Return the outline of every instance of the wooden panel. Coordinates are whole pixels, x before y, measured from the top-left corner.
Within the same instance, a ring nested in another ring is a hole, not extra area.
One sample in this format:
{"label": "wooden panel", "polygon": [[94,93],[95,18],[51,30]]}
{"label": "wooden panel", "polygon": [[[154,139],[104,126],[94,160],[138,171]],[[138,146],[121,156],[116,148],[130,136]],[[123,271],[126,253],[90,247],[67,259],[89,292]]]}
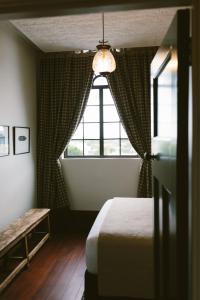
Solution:
{"label": "wooden panel", "polygon": [[169,220],[169,210],[170,194],[163,186],[162,189],[162,197],[163,209],[162,214],[163,214],[162,218],[163,222],[163,247],[162,251],[163,255],[163,275],[162,273],[163,278],[163,282],[165,283],[163,287],[163,299],[167,299],[166,300],[170,299],[169,296],[169,285],[170,272],[169,268],[170,264],[169,254],[170,242]]}
{"label": "wooden panel", "polygon": [[154,282],[155,288],[155,297],[157,300],[160,293],[160,250],[159,252],[160,246],[159,231],[160,231],[159,212],[159,204],[160,192],[159,183],[155,176],[153,179],[154,200],[154,268],[155,278]]}
{"label": "wooden panel", "polygon": [[189,12],[185,12],[185,21],[183,24],[179,18],[178,21],[178,27],[181,29],[178,35],[178,44],[183,46],[178,47],[178,56],[180,61],[185,63],[179,63],[178,70],[178,88],[179,92],[178,111],[178,128],[177,151],[177,205],[176,209],[177,213],[177,256],[178,280],[177,282],[180,293],[179,295],[180,299],[188,299],[189,271],[188,266],[189,262],[188,241],[189,234],[188,229],[189,208],[188,203],[189,203],[188,194],[188,119],[189,75],[189,32],[190,28],[189,23]]}

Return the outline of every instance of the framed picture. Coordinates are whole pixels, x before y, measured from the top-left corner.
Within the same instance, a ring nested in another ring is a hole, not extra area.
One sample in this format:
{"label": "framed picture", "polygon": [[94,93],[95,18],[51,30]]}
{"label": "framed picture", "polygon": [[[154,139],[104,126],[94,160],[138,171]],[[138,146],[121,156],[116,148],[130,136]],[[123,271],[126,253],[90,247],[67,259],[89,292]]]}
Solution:
{"label": "framed picture", "polygon": [[9,149],[10,151],[9,142],[9,126],[0,125],[0,157],[9,155]]}
{"label": "framed picture", "polygon": [[14,147],[14,153],[15,155],[29,153],[30,151],[30,128],[28,127],[13,127],[13,131],[14,139],[13,143]]}

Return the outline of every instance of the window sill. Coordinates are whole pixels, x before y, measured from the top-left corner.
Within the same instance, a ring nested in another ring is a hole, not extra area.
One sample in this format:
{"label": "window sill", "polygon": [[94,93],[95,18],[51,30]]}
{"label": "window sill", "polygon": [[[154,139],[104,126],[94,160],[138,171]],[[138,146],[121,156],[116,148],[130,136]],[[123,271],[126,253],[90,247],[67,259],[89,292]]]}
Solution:
{"label": "window sill", "polygon": [[138,156],[106,156],[102,157],[96,156],[97,157],[93,156],[82,157],[78,156],[75,156],[71,157],[62,157],[61,160],[95,160],[93,159],[98,160],[104,160],[108,159],[106,160],[114,159],[112,160],[117,159],[115,160],[124,159],[140,159],[140,157]]}

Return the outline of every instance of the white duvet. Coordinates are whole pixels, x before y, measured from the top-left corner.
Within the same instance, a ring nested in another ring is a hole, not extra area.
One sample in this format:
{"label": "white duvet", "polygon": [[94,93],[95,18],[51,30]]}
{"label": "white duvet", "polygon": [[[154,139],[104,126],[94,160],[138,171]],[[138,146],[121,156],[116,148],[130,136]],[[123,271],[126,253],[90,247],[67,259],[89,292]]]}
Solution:
{"label": "white duvet", "polygon": [[98,272],[98,266],[97,262],[98,256],[98,239],[101,227],[105,217],[112,203],[113,199],[109,199],[111,200],[107,200],[100,211],[90,231],[86,241],[86,263],[87,269],[90,273],[95,274],[99,273]]}
{"label": "white duvet", "polygon": [[153,297],[153,200],[150,198],[115,198],[107,201],[101,210],[88,236],[86,244],[86,263],[88,271],[94,274],[98,274],[98,280],[99,292],[101,296],[122,296],[144,298],[148,299]]}

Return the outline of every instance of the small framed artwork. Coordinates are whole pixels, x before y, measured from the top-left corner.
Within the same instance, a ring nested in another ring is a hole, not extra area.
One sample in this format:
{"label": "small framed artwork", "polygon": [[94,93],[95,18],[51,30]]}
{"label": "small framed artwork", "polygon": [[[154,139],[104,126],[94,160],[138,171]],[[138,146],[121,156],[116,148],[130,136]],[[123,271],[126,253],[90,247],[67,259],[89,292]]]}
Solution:
{"label": "small framed artwork", "polygon": [[9,126],[0,125],[0,157],[9,155],[9,149],[10,151],[9,142]]}
{"label": "small framed artwork", "polygon": [[30,151],[30,128],[28,127],[13,127],[13,132],[14,138],[13,142],[14,148],[14,153],[15,155],[29,153]]}

